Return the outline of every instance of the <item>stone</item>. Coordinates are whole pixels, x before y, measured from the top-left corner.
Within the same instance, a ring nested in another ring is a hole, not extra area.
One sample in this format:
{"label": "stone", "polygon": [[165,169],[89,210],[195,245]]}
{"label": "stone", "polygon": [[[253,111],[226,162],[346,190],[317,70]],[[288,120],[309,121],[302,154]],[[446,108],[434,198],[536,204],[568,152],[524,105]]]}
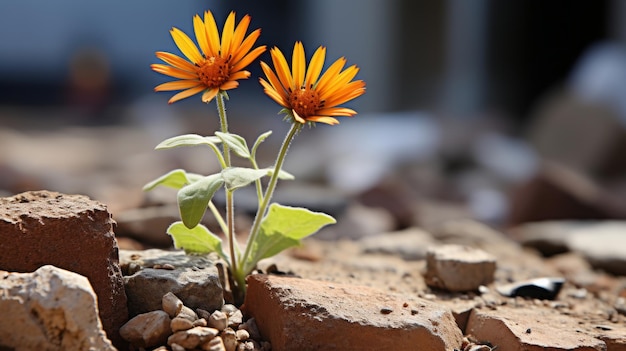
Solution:
{"label": "stone", "polygon": [[260,339],[262,338],[254,317],[248,319],[243,323],[238,326],[238,332],[239,330],[243,330],[248,333],[248,337],[254,339]]}
{"label": "stone", "polygon": [[198,315],[190,308],[186,306],[183,306],[180,311],[177,315],[176,317],[186,319],[192,322],[196,321],[198,319]]}
{"label": "stone", "polygon": [[105,205],[80,195],[68,195],[47,191],[32,191],[0,199],[0,269],[15,272],[32,272],[44,265],[51,265],[80,274],[88,278],[98,298],[98,308],[103,327],[112,343],[120,349],[125,348],[125,341],[119,336],[118,329],[128,320],[127,302],[122,275],[118,262],[118,248],[113,229],[114,222]]}
{"label": "stone", "polygon": [[524,223],[567,219],[596,220],[626,217],[626,205],[620,196],[602,187],[598,182],[587,175],[563,165],[551,162],[543,162],[540,169],[533,177],[522,183],[511,191],[511,207],[507,226],[516,226]]}
{"label": "stone", "polygon": [[180,317],[176,317],[171,320],[170,326],[172,331],[172,332],[176,332],[190,329],[194,327],[194,322],[193,322],[186,318]]}
{"label": "stone", "polygon": [[49,265],[44,265],[32,273],[18,273],[0,272],[0,310],[3,316],[0,320],[0,349],[20,351],[39,350],[92,350],[115,351],[116,349],[106,335],[98,316],[97,298],[87,278],[78,274]]}
{"label": "stone", "polygon": [[551,256],[568,252],[570,249],[567,243],[568,231],[577,226],[576,221],[554,220],[552,221],[545,221],[524,223],[510,229],[509,230],[511,237],[525,247],[530,247],[537,250],[544,256]]}
{"label": "stone", "polygon": [[389,232],[368,237],[359,240],[365,253],[380,253],[399,256],[406,260],[418,260],[425,259],[427,247],[434,245],[436,243],[431,234],[417,227],[412,227],[401,231]]}
{"label": "stone", "polygon": [[209,351],[226,351],[226,348],[224,343],[221,337],[217,336],[213,338],[206,342],[201,346],[202,350]]}
{"label": "stone", "polygon": [[606,343],[582,331],[576,319],[564,315],[556,314],[548,309],[526,309],[522,310],[513,308],[500,307],[496,310],[476,309],[471,313],[465,333],[475,340],[489,341],[491,346],[503,351],[514,350],[540,351],[545,349],[556,350],[606,350]]}
{"label": "stone", "polygon": [[337,223],[331,226],[322,228],[314,237],[324,240],[358,239],[379,234],[383,232],[387,232],[395,230],[397,226],[393,217],[386,209],[378,207],[370,207],[362,205],[358,203],[348,204],[346,209],[337,216]]}
{"label": "stone", "polygon": [[223,341],[225,348],[226,351],[236,351],[237,346],[238,344],[238,340],[236,332],[232,329],[231,328],[227,328],[220,335]]}
{"label": "stone", "polygon": [[482,285],[486,285],[493,282],[496,265],[496,261],[494,257],[482,250],[460,245],[443,245],[428,250],[426,262],[427,263],[426,272],[424,275],[426,282],[429,286],[450,291],[475,291]]}
{"label": "stone", "polygon": [[175,295],[171,292],[167,292],[162,299],[162,307],[163,311],[167,312],[171,319],[180,313],[184,305],[182,301]]}
{"label": "stone", "polygon": [[[213,259],[207,257],[186,255],[183,251],[168,251],[156,249],[141,251],[130,251],[124,250],[120,251],[120,261],[124,271],[131,265],[138,267],[134,274],[124,277],[128,299],[129,312],[131,316],[162,308],[162,298],[166,293],[171,292],[183,302],[184,306],[193,309],[200,308],[209,311],[219,310],[224,303],[223,290],[219,277],[218,270]],[[174,269],[160,269],[151,267],[161,267],[167,264]]]}
{"label": "stone", "polygon": [[626,228],[626,221],[605,221],[580,226],[573,231],[573,235],[569,238],[568,243],[572,251],[579,252],[586,257],[593,268],[600,269],[613,274],[626,276],[626,235],[624,235]]}
{"label": "stone", "polygon": [[562,251],[572,251],[582,254],[593,268],[602,270],[617,275],[626,275],[626,237],[624,233],[626,229],[626,221],[613,220],[595,221],[564,220],[560,221],[551,221],[528,223],[517,227],[512,230],[514,237],[523,244],[537,249],[546,254],[551,253],[545,249],[545,241],[552,243],[547,247],[557,247]]}
{"label": "stone", "polygon": [[174,222],[180,220],[178,207],[175,203],[170,205],[145,207],[141,208],[128,209],[116,214],[117,227],[116,232],[118,236],[123,236],[135,239],[143,243],[147,243],[154,247],[167,248],[172,246],[172,238],[167,233],[167,228]]}
{"label": "stone", "polygon": [[143,348],[156,346],[165,344],[167,340],[168,336],[172,334],[170,327],[171,320],[169,316],[165,311],[157,310],[137,315],[121,327],[120,332],[122,337],[134,346]]}
{"label": "stone", "polygon": [[[273,350],[327,349],[382,350],[408,350],[420,345],[420,350],[452,350],[461,346],[462,334],[458,328],[450,311],[428,301],[409,295],[392,294],[368,287],[287,277],[260,275],[252,275],[247,278],[248,289],[243,309],[246,315],[255,318],[263,339],[269,341]],[[389,307],[394,311],[385,315],[379,311],[384,307]]]}
{"label": "stone", "polygon": [[210,316],[208,321],[207,322],[209,327],[211,327],[219,330],[222,331],[227,327],[228,327],[228,316],[223,312],[219,310],[213,312]]}
{"label": "stone", "polygon": [[168,345],[177,344],[187,349],[193,349],[199,346],[213,338],[217,336],[220,332],[216,329],[207,327],[195,327],[188,330],[183,331],[179,331],[173,334],[169,337],[167,341]]}

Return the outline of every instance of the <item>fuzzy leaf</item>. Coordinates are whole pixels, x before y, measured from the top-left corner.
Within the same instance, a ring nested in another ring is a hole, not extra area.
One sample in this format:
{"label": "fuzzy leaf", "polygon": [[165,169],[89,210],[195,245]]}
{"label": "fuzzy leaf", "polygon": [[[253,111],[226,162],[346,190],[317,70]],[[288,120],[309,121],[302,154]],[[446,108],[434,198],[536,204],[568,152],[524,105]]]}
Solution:
{"label": "fuzzy leaf", "polygon": [[143,188],[144,191],[149,191],[160,185],[170,187],[175,189],[179,189],[188,184],[190,184],[198,180],[204,176],[192,173],[187,173],[182,169],[175,169],[160,177],[146,184]]}
{"label": "fuzzy leaf", "polygon": [[261,259],[271,257],[288,248],[300,245],[300,240],[315,233],[323,227],[327,225],[336,223],[335,219],[329,215],[323,213],[315,212],[302,208],[283,206],[275,203],[270,206],[268,213],[262,220],[260,230],[254,243],[248,243],[253,246],[249,255],[244,263],[244,271],[246,275],[252,270]]}
{"label": "fuzzy leaf", "polygon": [[218,237],[202,224],[190,229],[181,222],[178,221],[173,223],[168,227],[167,232],[173,239],[175,248],[180,249],[184,249],[186,253],[205,254],[212,252],[216,252],[223,258],[227,259],[227,255],[223,251],[222,244],[222,240]]}
{"label": "fuzzy leaf", "polygon": [[[248,185],[253,182],[265,176],[270,176],[273,172],[273,168],[256,169],[241,167],[230,167],[222,171],[222,176],[225,182],[226,188],[230,191],[232,191]],[[293,180],[295,177],[287,172],[281,170],[278,175],[279,179],[288,180]]]}
{"label": "fuzzy leaf", "polygon": [[191,229],[199,224],[207,208],[209,202],[216,192],[224,182],[222,178],[221,174],[213,174],[181,188],[178,193],[177,197],[181,218],[186,227]]}
{"label": "fuzzy leaf", "polygon": [[[293,180],[296,178],[293,175],[283,170],[280,170],[278,176],[279,179],[284,180]],[[268,176],[270,176],[273,174],[274,170],[273,168],[266,168],[262,170],[264,170],[266,171]]]}
{"label": "fuzzy leaf", "polygon": [[186,134],[184,135],[176,136],[165,140],[158,144],[154,149],[167,149],[176,147],[187,146],[207,145],[212,146],[221,143],[221,139],[217,137],[211,136],[202,136],[195,134]]}
{"label": "fuzzy leaf", "polygon": [[272,133],[272,131],[268,131],[260,135],[255,142],[251,150],[252,155],[256,155],[256,151],[260,144],[266,140]]}
{"label": "fuzzy leaf", "polygon": [[215,132],[216,136],[224,143],[228,145],[234,153],[243,158],[249,159],[251,155],[246,142],[244,138],[236,134],[217,132]]}
{"label": "fuzzy leaf", "polygon": [[222,171],[222,176],[224,180],[226,188],[230,191],[236,190],[249,184],[267,175],[269,173],[265,170],[259,170],[250,168],[236,167],[230,167]]}

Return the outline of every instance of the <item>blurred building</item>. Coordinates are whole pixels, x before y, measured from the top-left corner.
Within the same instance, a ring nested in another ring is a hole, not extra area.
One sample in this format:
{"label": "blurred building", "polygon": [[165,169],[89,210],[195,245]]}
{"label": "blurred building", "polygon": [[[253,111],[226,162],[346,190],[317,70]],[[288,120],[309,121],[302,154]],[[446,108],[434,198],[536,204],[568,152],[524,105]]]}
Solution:
{"label": "blurred building", "polygon": [[[149,64],[155,62],[154,50],[177,51],[167,31],[173,26],[192,33],[192,15],[212,8],[220,25],[230,9],[237,10],[239,19],[245,12],[253,15],[251,29],[260,27],[264,30],[259,42],[272,46],[277,45],[289,54],[295,40],[303,40],[310,54],[319,45],[328,46],[328,61],[346,55],[349,64],[356,64],[362,68],[361,77],[368,82],[368,97],[357,102],[360,111],[391,111],[417,109],[433,109],[461,115],[471,115],[494,109],[519,118],[525,116],[535,100],[563,81],[579,56],[592,44],[607,39],[626,40],[626,5],[620,0],[568,1],[515,0],[511,1],[481,0],[412,1],[408,0],[328,0],[306,1],[271,0],[258,2],[240,0],[203,2],[159,0],[84,2],[73,0],[23,0],[0,3],[0,104],[22,105],[57,104],[67,102],[68,83],[72,87],[77,55],[89,53],[92,64],[81,71],[98,78],[105,85],[91,92],[105,94],[113,101],[130,100],[151,92],[152,87],[166,79],[149,70]],[[254,84],[242,84],[242,91],[259,88]],[[253,76],[260,76],[259,67],[252,67]]]}

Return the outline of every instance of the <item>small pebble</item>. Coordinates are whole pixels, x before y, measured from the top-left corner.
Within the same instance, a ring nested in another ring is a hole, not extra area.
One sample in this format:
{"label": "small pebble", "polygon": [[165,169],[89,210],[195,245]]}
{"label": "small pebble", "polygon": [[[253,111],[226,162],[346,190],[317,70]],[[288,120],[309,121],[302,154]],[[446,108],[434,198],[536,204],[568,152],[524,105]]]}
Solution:
{"label": "small pebble", "polygon": [[203,309],[198,308],[197,310],[196,308],[196,312],[199,317],[208,320],[211,314],[211,313]]}
{"label": "small pebble", "polygon": [[202,350],[207,351],[226,351],[226,349],[222,339],[219,335],[215,337],[206,342],[201,346]]}
{"label": "small pebble", "polygon": [[227,315],[223,312],[219,310],[217,310],[211,314],[207,322],[209,327],[211,327],[217,329],[221,331],[228,327],[228,319]]}
{"label": "small pebble", "polygon": [[208,324],[207,325],[207,320],[204,318],[199,318],[193,322],[193,326],[195,327],[196,326],[206,327]]}
{"label": "small pebble", "polygon": [[231,328],[227,328],[223,331],[222,331],[221,335],[225,348],[226,351],[236,351],[238,343],[236,332],[232,329]]}
{"label": "small pebble", "polygon": [[393,309],[386,307],[385,307],[380,310],[381,315],[382,314],[389,314],[393,312]]}
{"label": "small pebble", "polygon": [[249,339],[250,337],[250,335],[247,330],[241,329],[239,330],[237,330],[236,333],[237,340],[241,341],[245,341]]}
{"label": "small pebble", "polygon": [[229,315],[228,318],[228,326],[233,327],[237,327],[241,324],[243,323],[243,315],[241,311],[240,310],[236,310],[236,311]]}
{"label": "small pebble", "polygon": [[183,306],[180,311],[176,316],[177,317],[185,318],[193,322],[198,319],[198,315],[191,309],[189,307]]}
{"label": "small pebble", "polygon": [[229,316],[234,313],[240,310],[235,306],[231,304],[224,304],[221,309],[221,311],[225,313]]}
{"label": "small pebble", "polygon": [[260,333],[256,324],[255,318],[250,318],[245,322],[241,324],[237,327],[241,330],[242,329],[248,331],[249,334],[252,339],[256,340],[260,340],[262,338],[261,337]]}
{"label": "small pebble", "polygon": [[172,318],[178,315],[183,307],[183,302],[175,295],[171,292],[167,292],[162,298],[162,309]]}
{"label": "small pebble", "polygon": [[172,332],[175,332],[184,330],[188,330],[194,327],[194,323],[188,319],[180,317],[176,317],[171,320],[170,325]]}

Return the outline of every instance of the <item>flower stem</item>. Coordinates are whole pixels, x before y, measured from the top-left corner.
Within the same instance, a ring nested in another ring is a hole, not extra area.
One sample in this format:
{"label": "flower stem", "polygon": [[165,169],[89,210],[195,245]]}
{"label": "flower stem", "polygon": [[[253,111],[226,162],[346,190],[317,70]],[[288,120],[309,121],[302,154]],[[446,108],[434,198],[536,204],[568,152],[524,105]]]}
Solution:
{"label": "flower stem", "polygon": [[278,180],[278,176],[284,162],[285,157],[292,140],[301,128],[302,128],[303,124],[294,122],[289,132],[285,138],[282,145],[276,160],[273,172],[272,174],[261,203],[258,209],[248,238],[246,247],[241,264],[242,270],[236,273],[238,280],[243,280],[248,273],[244,267],[250,253],[259,231],[262,219],[264,217],[269,205]]}
{"label": "flower stem", "polygon": [[[226,207],[227,235],[229,244],[231,263],[231,272],[237,272],[237,258],[235,254],[235,245],[236,245],[234,229],[234,203],[233,192],[225,188],[226,198]],[[220,121],[221,133],[228,133],[228,127],[225,104],[224,103],[224,94],[221,92],[217,94],[216,99],[217,108]],[[230,148],[226,143],[222,143],[224,154],[224,160],[226,167],[231,167]]]}

